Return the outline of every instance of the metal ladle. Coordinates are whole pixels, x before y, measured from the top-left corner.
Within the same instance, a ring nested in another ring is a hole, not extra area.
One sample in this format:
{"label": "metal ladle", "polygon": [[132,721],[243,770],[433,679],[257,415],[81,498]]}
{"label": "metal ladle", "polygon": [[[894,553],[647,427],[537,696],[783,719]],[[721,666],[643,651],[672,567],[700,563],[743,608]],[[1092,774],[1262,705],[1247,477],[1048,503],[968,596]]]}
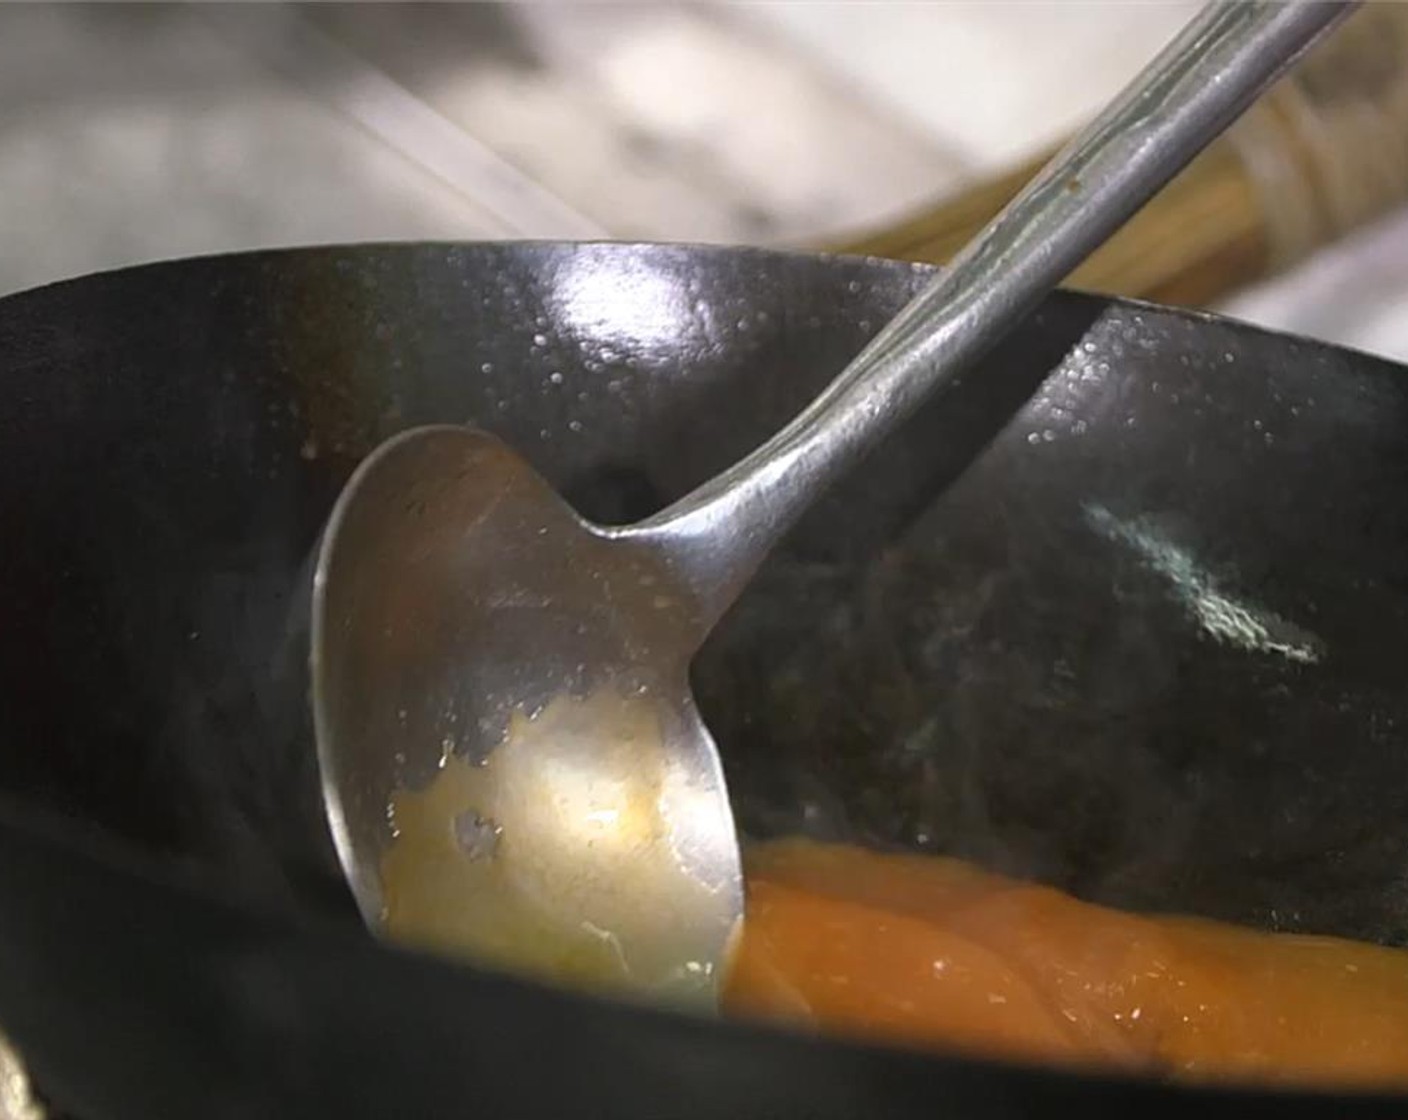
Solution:
{"label": "metal ladle", "polygon": [[[584,522],[514,451],[483,431],[445,426],[407,431],[378,448],[355,473],[335,507],[318,558],[312,605],[312,705],[326,806],[340,859],[368,923],[505,968],[687,1008],[712,1009],[744,903],[739,850],[717,749],[693,702],[688,676],[691,659],[774,545],[821,492],[935,393],[949,386],[1243,110],[1307,46],[1354,5],[1274,1],[1212,4],[907,307],[794,422],[741,462],[657,515],[632,526],[608,527]],[[426,876],[418,904],[435,930],[399,928],[409,910],[382,873],[413,842],[426,848],[410,877]]]}

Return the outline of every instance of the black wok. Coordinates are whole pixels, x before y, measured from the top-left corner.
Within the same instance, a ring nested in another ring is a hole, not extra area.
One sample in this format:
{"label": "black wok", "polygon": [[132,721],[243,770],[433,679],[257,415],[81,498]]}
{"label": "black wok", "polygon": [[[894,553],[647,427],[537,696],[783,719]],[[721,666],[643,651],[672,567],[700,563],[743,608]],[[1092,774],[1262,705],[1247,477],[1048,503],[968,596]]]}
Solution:
{"label": "black wok", "polygon": [[[167,1116],[545,1116],[682,1117],[1017,1116],[1061,1105],[1349,1115],[1348,1101],[1204,1093],[829,1045],[598,1005],[382,949],[362,933],[329,851],[304,716],[297,594],[322,518],[359,457],[396,429],[431,421],[472,421],[506,435],[589,516],[634,520],[741,455],[789,417],[919,285],[924,273],[888,262],[661,246],[427,245],[260,253],[136,268],[0,300],[0,915],[0,1015],[56,1101],[82,1120]],[[1408,369],[1204,316],[1062,293],[948,398],[928,409],[805,521],[720,630],[697,665],[698,696],[721,744],[741,823],[751,836],[795,831],[958,853],[1123,907],[1189,911],[1271,927],[1408,943]]]}

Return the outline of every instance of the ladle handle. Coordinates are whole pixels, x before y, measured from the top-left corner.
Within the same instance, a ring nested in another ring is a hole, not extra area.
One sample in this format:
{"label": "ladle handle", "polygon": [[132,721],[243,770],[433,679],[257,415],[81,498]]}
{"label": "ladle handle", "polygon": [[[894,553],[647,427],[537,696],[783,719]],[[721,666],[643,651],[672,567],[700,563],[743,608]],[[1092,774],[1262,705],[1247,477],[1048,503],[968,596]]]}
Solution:
{"label": "ladle handle", "polygon": [[[1362,8],[1314,48],[1105,243],[1098,248],[1062,283],[1089,291],[1203,308],[1245,287],[1272,277],[1408,202],[1408,4],[1376,3]],[[1061,145],[1053,145],[1039,156],[929,203],[895,223],[836,239],[832,251],[946,265],[1046,164]]]}
{"label": "ladle handle", "polygon": [[664,547],[698,594],[701,627],[708,629],[727,608],[774,545],[813,501],[928,398],[949,386],[1254,101],[1313,41],[1359,5],[1321,0],[1213,0],[1098,118],[1053,159],[893,321],[883,329],[811,405],[755,452],[658,515],[629,530]]}

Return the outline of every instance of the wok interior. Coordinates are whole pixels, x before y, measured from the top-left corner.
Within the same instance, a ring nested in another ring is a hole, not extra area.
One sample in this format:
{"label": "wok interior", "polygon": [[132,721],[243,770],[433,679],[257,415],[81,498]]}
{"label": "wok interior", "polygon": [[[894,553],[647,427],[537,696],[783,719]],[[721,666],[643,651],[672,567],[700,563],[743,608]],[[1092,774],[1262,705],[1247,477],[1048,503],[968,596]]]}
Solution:
{"label": "wok interior", "polygon": [[[947,400],[937,401],[807,518],[720,629],[695,666],[699,701],[722,749],[741,826],[753,837],[798,832],[964,855],[1105,902],[1397,943],[1408,940],[1408,792],[1400,761],[1407,703],[1398,660],[1408,638],[1408,390],[1398,369],[1365,357],[1162,310],[1061,294]],[[334,905],[355,921],[327,842],[307,726],[297,605],[308,556],[342,480],[380,439],[415,423],[472,421],[509,439],[587,516],[622,522],[652,511],[735,459],[793,415],[923,280],[905,265],[745,251],[619,246],[384,246],[248,255],[132,270],[42,290],[0,302],[0,517],[10,542],[0,559],[8,619],[0,631],[0,787],[19,802],[51,808],[196,869],[210,881],[299,907]]]}

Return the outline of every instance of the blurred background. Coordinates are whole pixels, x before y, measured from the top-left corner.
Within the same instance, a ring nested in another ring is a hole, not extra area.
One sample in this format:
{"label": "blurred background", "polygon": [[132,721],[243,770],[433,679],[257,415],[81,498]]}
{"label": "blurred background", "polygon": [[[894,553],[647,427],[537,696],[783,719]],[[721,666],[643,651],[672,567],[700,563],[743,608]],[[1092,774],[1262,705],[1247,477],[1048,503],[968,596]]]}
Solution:
{"label": "blurred background", "polygon": [[[420,238],[607,237],[833,247],[938,261],[1017,187],[1030,164],[1090,117],[1199,7],[1195,0],[983,2],[654,3],[3,4],[0,21],[0,293],[145,260],[266,246]],[[1345,25],[1338,57],[1312,71],[1205,160],[1133,237],[1077,281],[1096,288],[1230,310],[1241,317],[1408,360],[1408,4],[1383,4]]]}

